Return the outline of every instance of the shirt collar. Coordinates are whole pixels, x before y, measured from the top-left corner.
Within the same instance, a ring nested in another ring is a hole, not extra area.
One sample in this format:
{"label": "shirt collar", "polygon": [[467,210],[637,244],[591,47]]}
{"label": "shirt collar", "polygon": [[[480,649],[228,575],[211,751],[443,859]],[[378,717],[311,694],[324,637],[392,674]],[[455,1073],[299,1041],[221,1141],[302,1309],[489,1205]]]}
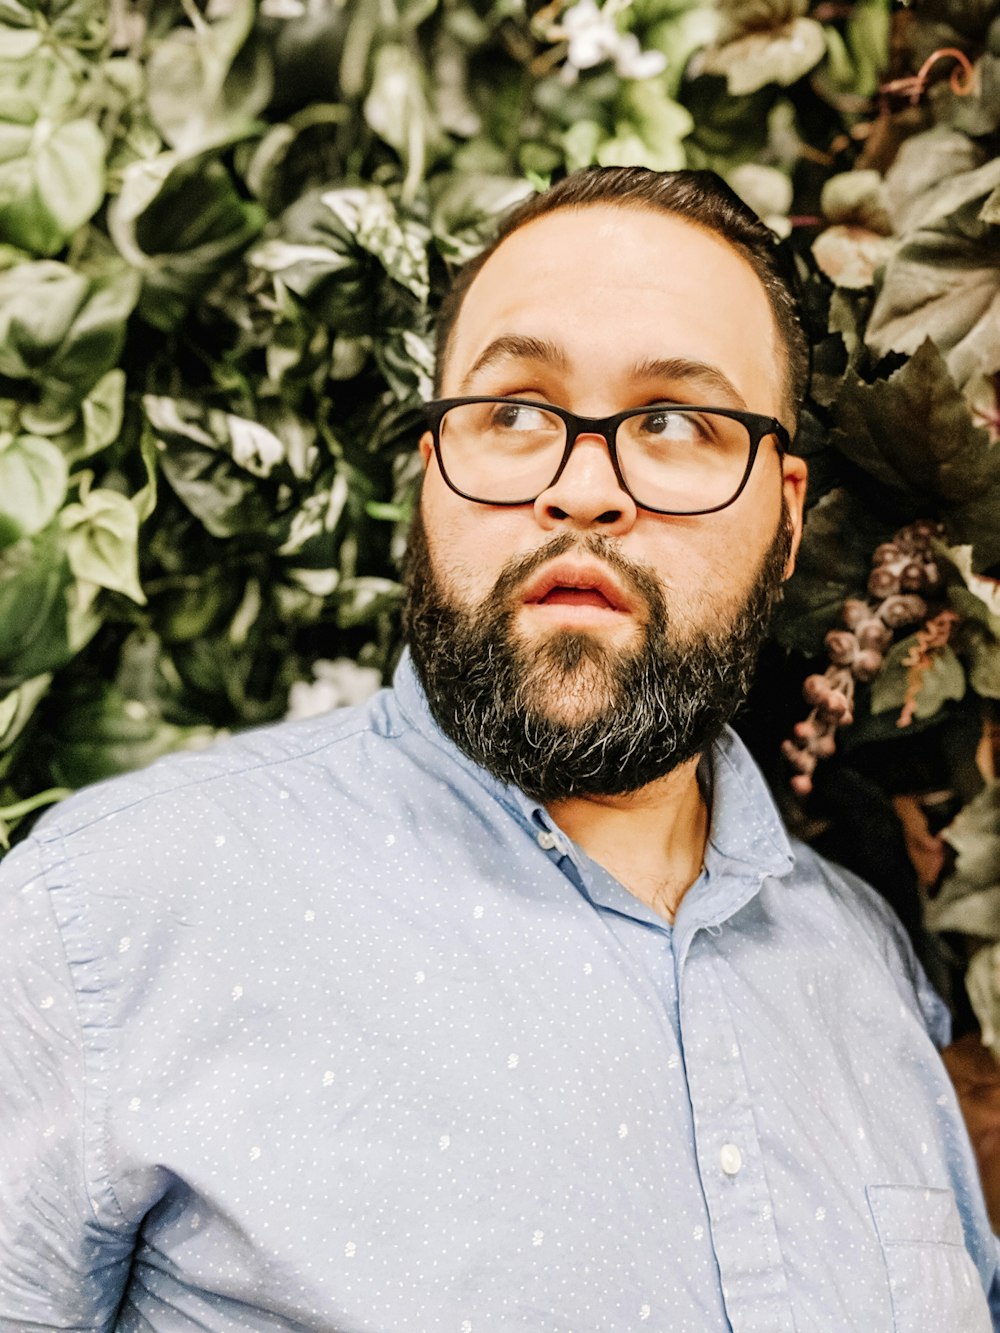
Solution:
{"label": "shirt collar", "polygon": [[[681,902],[675,923],[691,929],[722,923],[757,893],[765,877],[788,875],[793,865],[792,849],[777,809],[759,769],[736,732],[727,726],[704,759],[699,774],[710,796],[711,813],[704,873]],[[462,752],[440,729],[433,717],[408,650],[404,652],[393,678],[393,690],[400,712],[415,729],[444,751],[535,835],[544,828],[564,838],[566,851],[579,867],[584,860],[540,804],[515,787],[501,782]],[[637,919],[646,921],[649,912],[624,889],[625,898],[615,893],[615,903],[602,904],[621,912],[624,902],[635,901]],[[593,896],[600,903],[600,891]]]}

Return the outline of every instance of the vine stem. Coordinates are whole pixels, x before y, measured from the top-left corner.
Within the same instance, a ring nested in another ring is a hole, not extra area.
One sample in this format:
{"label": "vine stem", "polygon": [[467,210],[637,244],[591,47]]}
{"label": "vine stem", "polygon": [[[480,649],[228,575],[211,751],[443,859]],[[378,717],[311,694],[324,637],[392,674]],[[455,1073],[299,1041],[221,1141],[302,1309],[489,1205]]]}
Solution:
{"label": "vine stem", "polygon": [[896,94],[907,96],[912,106],[917,105],[925,91],[930,72],[939,59],[952,58],[958,63],[949,76],[950,85],[956,96],[969,96],[975,89],[975,70],[965,53],[957,48],[946,47],[937,49],[928,56],[916,74],[892,80],[882,85],[879,90],[883,95]]}

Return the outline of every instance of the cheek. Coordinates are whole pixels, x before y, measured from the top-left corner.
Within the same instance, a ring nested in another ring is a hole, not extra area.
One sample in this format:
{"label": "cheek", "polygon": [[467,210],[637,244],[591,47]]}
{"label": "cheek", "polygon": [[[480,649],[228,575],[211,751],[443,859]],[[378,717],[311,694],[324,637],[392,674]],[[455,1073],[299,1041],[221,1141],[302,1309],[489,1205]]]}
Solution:
{"label": "cheek", "polygon": [[446,590],[465,599],[479,599],[490,591],[505,564],[519,552],[514,527],[524,527],[524,520],[517,524],[516,511],[494,510],[465,501],[451,492],[433,472],[427,472],[421,502],[424,525],[431,557],[439,579]]}

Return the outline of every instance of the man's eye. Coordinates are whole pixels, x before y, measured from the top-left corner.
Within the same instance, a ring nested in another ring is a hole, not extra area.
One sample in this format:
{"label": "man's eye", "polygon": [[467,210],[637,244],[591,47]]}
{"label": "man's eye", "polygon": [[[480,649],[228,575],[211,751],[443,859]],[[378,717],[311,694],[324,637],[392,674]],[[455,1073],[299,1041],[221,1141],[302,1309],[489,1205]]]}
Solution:
{"label": "man's eye", "polygon": [[496,404],[491,414],[490,425],[497,429],[517,431],[525,431],[543,429],[548,422],[548,415],[539,409],[521,404]]}
{"label": "man's eye", "polygon": [[639,418],[637,424],[641,434],[652,436],[665,440],[678,441],[687,441],[699,438],[704,433],[699,427],[698,419],[690,414],[659,410],[652,412]]}

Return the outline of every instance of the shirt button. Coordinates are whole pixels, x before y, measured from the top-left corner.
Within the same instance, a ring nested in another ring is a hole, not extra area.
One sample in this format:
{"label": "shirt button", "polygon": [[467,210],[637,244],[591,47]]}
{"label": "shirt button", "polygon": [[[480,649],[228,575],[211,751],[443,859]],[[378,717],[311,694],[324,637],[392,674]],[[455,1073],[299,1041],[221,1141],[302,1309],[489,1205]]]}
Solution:
{"label": "shirt button", "polygon": [[544,851],[552,850],[557,844],[557,838],[553,833],[547,830],[543,830],[537,834],[537,843]]}
{"label": "shirt button", "polygon": [[720,1151],[720,1164],[723,1171],[728,1175],[733,1176],[738,1173],[742,1166],[742,1155],[738,1146],[732,1143],[726,1143]]}

